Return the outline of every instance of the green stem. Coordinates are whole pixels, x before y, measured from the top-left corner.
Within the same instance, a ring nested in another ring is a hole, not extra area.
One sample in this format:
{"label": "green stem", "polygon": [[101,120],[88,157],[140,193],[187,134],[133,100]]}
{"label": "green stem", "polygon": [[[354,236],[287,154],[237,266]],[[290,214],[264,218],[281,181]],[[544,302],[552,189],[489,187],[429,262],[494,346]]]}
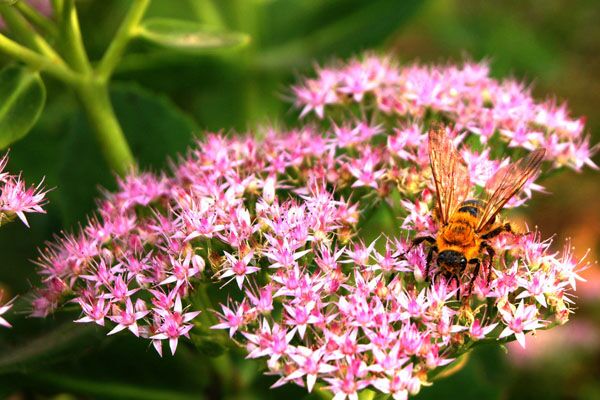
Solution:
{"label": "green stem", "polygon": [[53,22],[41,14],[34,8],[25,1],[21,0],[16,3],[15,6],[21,13],[24,17],[41,30],[46,34],[52,37],[56,37],[58,35],[58,31],[56,27]]}
{"label": "green stem", "polygon": [[189,1],[190,7],[193,7],[199,19],[203,22],[214,27],[219,28],[226,28],[226,24],[222,17],[219,7],[213,0],[208,0],[198,1],[193,0]]}
{"label": "green stem", "polygon": [[238,68],[240,83],[242,87],[243,99],[242,116],[248,128],[253,129],[261,122],[261,118],[264,113],[264,99],[260,96],[258,80],[258,75],[250,68],[257,52],[259,46],[258,39],[260,36],[262,3],[243,0],[237,0],[235,3],[237,26],[238,31],[249,33],[253,40],[239,53],[236,54],[236,63]]}
{"label": "green stem", "polygon": [[91,71],[91,67],[84,46],[78,19],[77,11],[75,5],[74,0],[66,0],[62,8],[61,23],[60,25],[61,29],[62,42],[64,46],[65,55],[67,58],[77,71],[87,73]]}
{"label": "green stem", "polygon": [[106,78],[112,69],[111,65],[119,60],[121,52],[147,7],[149,0],[135,0],[134,4],[103,60],[106,64],[103,77],[94,73],[86,53],[82,38],[74,0],[52,0],[60,25],[60,32],[65,58],[76,70],[71,70],[45,41],[29,27],[27,21],[13,9],[2,10],[7,17],[7,21],[23,39],[27,43],[40,50],[44,55],[31,50],[0,34],[0,51],[28,65],[34,69],[44,71],[72,87],[78,95],[105,160],[116,173],[122,176],[130,171],[135,162],[111,103]]}
{"label": "green stem", "polygon": [[125,50],[128,43],[135,34],[149,4],[151,0],[134,0],[133,3],[109,47],[105,53],[96,70],[98,77],[102,80],[108,80],[121,58]]}
{"label": "green stem", "polygon": [[85,83],[77,86],[75,88],[93,131],[94,132],[101,151],[105,159],[114,171],[121,176],[126,174],[135,166],[135,161],[113,109],[110,99],[108,88],[105,82],[99,82],[96,80],[90,80]]}
{"label": "green stem", "polygon": [[27,64],[34,69],[44,71],[56,78],[71,85],[80,83],[81,79],[79,76],[67,67],[35,52],[15,42],[4,35],[0,34],[0,51],[15,59]]}
{"label": "green stem", "polygon": [[51,0],[52,6],[54,13],[54,17],[57,21],[60,24],[64,6],[64,0]]}
{"label": "green stem", "polygon": [[48,43],[33,29],[25,18],[13,7],[5,7],[0,7],[0,13],[12,32],[24,43],[29,47],[37,51],[51,59],[54,63],[65,64],[60,57]]}

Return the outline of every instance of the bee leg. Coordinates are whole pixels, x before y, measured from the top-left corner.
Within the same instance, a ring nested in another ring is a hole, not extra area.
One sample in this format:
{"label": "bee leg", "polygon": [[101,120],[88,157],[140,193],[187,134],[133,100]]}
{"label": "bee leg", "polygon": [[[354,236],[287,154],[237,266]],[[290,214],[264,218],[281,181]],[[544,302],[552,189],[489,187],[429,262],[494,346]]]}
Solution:
{"label": "bee leg", "polygon": [[448,282],[449,285],[452,281],[452,280],[456,280],[457,294],[456,298],[459,302],[461,298],[461,282],[458,276],[454,274],[450,277],[450,278]]}
{"label": "bee leg", "polygon": [[430,247],[430,248],[427,255],[426,264],[425,277],[425,281],[429,281],[429,276],[431,264],[434,252],[437,252],[438,248],[434,245]]}
{"label": "bee leg", "polygon": [[491,281],[492,271],[492,266],[493,260],[495,256],[495,251],[492,246],[485,242],[481,242],[480,249],[486,251],[489,257],[487,283],[489,285]]}
{"label": "bee leg", "polygon": [[487,240],[497,236],[502,233],[505,232],[511,233],[511,234],[515,235],[516,233],[511,224],[507,222],[503,225],[497,227],[481,236],[482,239]]}
{"label": "bee leg", "polygon": [[481,260],[477,258],[474,258],[468,261],[469,264],[474,264],[475,268],[472,277],[470,281],[469,286],[467,297],[471,295],[473,289],[474,283],[479,274],[481,265]]}
{"label": "bee leg", "polygon": [[429,275],[431,262],[434,252],[437,252],[437,246],[435,246],[436,239],[431,236],[420,236],[422,237],[417,237],[413,239],[410,246],[403,255],[405,256],[408,251],[412,250],[416,246],[424,242],[425,242],[431,245],[428,252],[426,261],[425,280],[429,282]]}
{"label": "bee leg", "polygon": [[426,242],[430,244],[434,244],[436,240],[431,236],[420,236],[422,237],[417,237],[413,239],[411,245],[407,251],[407,252],[411,250],[416,246],[424,242]]}

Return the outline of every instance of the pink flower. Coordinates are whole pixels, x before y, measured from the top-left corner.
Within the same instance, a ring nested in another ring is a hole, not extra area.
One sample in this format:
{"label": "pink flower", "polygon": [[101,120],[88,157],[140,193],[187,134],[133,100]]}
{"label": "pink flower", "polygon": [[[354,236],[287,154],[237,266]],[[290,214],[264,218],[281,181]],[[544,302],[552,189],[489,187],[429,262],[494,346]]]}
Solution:
{"label": "pink flower", "polygon": [[139,331],[137,323],[138,320],[146,316],[150,312],[147,310],[134,310],[134,308],[130,298],[126,298],[125,310],[123,310],[119,307],[115,306],[112,312],[112,316],[108,317],[118,325],[107,334],[111,335],[128,328],[135,336],[139,336]]}
{"label": "pink flower", "polygon": [[311,392],[319,374],[328,374],[337,370],[335,366],[327,364],[323,358],[325,353],[323,349],[312,350],[309,348],[300,346],[300,347],[295,348],[294,352],[290,354],[290,358],[296,363],[297,367],[295,371],[288,375],[286,379],[293,381],[306,375],[307,387],[308,391]]}
{"label": "pink flower", "polygon": [[193,240],[199,237],[211,238],[218,232],[222,231],[225,227],[217,222],[218,217],[212,208],[214,205],[214,200],[211,198],[202,198],[197,202],[194,201],[186,202],[188,204],[180,204],[181,210],[180,218],[185,227],[187,234],[185,237],[185,241]]}
{"label": "pink flower", "polygon": [[500,333],[499,338],[503,338],[508,336],[514,334],[517,340],[522,347],[525,347],[525,331],[533,330],[545,326],[537,319],[537,309],[534,305],[525,306],[523,300],[521,300],[517,308],[513,306],[508,309],[504,308],[500,308],[499,310],[506,325],[505,329]]}
{"label": "pink flower", "polygon": [[401,319],[408,320],[412,318],[417,319],[423,317],[428,308],[428,303],[429,299],[425,297],[426,293],[426,289],[424,289],[417,295],[413,292],[409,293],[401,292],[398,301],[399,305],[405,310],[401,315]]}
{"label": "pink flower", "polygon": [[253,257],[253,252],[250,252],[239,259],[227,252],[223,252],[227,260],[227,266],[221,270],[220,277],[221,279],[233,276],[235,279],[240,289],[242,288],[244,281],[245,277],[249,274],[251,274],[260,270],[260,268],[248,265]]}
{"label": "pink flower", "polygon": [[482,326],[480,319],[475,319],[469,328],[469,335],[474,339],[478,340],[482,339],[487,335],[494,330],[498,323],[494,323],[490,325],[486,326]]}
{"label": "pink flower", "polygon": [[205,263],[204,259],[188,251],[182,261],[180,257],[175,257],[171,256],[170,260],[171,266],[171,276],[163,280],[158,284],[162,285],[172,283],[174,283],[178,286],[182,286],[189,285],[190,279],[201,273],[205,267]]}
{"label": "pink flower", "polygon": [[375,155],[352,161],[348,166],[349,172],[357,179],[352,185],[352,187],[356,187],[367,186],[378,190],[379,184],[379,180],[384,176],[385,172],[383,169],[376,170],[375,167],[378,162]]}
{"label": "pink flower", "polygon": [[542,306],[547,307],[547,304],[545,296],[545,292],[551,290],[549,286],[549,277],[544,272],[540,270],[532,274],[530,278],[519,278],[520,284],[525,290],[518,295],[516,299],[521,299],[529,297],[534,297]]}
{"label": "pink flower", "polygon": [[187,312],[183,312],[182,302],[180,296],[176,296],[174,306],[172,310],[160,308],[155,308],[154,312],[162,318],[162,322],[157,330],[158,333],[151,336],[151,339],[156,340],[169,340],[169,345],[172,353],[174,356],[177,346],[179,337],[182,336],[188,337],[188,333],[192,329],[193,324],[186,324],[200,314],[200,311]]}
{"label": "pink flower", "polygon": [[211,329],[229,329],[229,334],[231,338],[246,322],[245,315],[249,310],[248,306],[244,303],[241,303],[235,312],[225,305],[221,304],[222,313],[218,315],[222,322],[218,324],[211,327]]}
{"label": "pink flower", "polygon": [[287,324],[293,327],[292,330],[299,333],[300,338],[303,338],[308,325],[318,322],[318,310],[314,301],[309,301],[308,303],[304,304],[284,305],[287,316]]}
{"label": "pink flower", "polygon": [[314,110],[320,119],[324,117],[324,108],[327,104],[331,104],[337,101],[337,96],[334,89],[335,85],[337,85],[338,77],[336,73],[330,70],[324,69],[320,71],[320,79],[307,81],[305,86],[298,86],[293,88],[294,93],[298,99],[298,105],[304,106],[300,116],[301,117]]}
{"label": "pink flower", "polygon": [[113,200],[117,204],[123,209],[129,209],[137,205],[146,206],[152,202],[157,200],[168,193],[168,187],[165,177],[156,177],[149,173],[141,173],[137,174],[131,174],[123,179],[118,178],[119,192],[114,195]]}
{"label": "pink flower", "polygon": [[324,379],[329,383],[329,389],[335,394],[332,400],[343,400],[347,399],[354,400],[358,400],[358,392],[368,386],[369,382],[357,376],[349,371],[340,377],[328,378]]}
{"label": "pink flower", "polygon": [[27,187],[20,176],[13,176],[6,173],[2,172],[7,161],[7,156],[5,155],[0,162],[1,181],[0,188],[0,224],[5,217],[9,218],[15,214],[27,227],[29,225],[24,213],[45,213],[43,207],[46,202],[46,197],[47,191],[43,188],[41,183],[36,186]]}
{"label": "pink flower", "polygon": [[110,305],[106,303],[104,299],[89,299],[94,303],[87,303],[85,299],[80,298],[76,300],[80,305],[85,316],[74,321],[81,323],[94,322],[101,326],[104,326],[104,319],[109,312]]}
{"label": "pink flower", "polygon": [[409,393],[414,395],[414,394],[418,393],[421,384],[418,378],[413,377],[413,364],[409,364],[405,367],[386,371],[387,377],[375,379],[373,382],[373,386],[378,389],[383,393],[390,394],[394,400],[407,400]]}
{"label": "pink flower", "polygon": [[249,358],[256,358],[270,356],[269,363],[271,364],[279,360],[282,356],[290,354],[292,350],[289,344],[295,333],[293,330],[287,331],[278,324],[274,324],[272,329],[265,318],[262,323],[260,331],[256,334],[247,333],[243,333],[248,341]]}

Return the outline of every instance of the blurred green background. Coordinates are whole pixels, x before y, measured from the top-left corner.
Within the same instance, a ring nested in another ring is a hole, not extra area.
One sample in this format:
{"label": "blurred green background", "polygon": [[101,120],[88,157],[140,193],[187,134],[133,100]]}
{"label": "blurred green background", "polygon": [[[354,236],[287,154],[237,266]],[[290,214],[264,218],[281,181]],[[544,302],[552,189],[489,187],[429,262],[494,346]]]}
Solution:
{"label": "blurred green background", "polygon": [[[194,54],[177,53],[134,42],[116,73],[111,92],[117,115],[142,167],[155,170],[166,166],[167,159],[186,149],[203,130],[238,131],[260,131],[261,124],[297,124],[297,114],[289,102],[289,86],[316,64],[374,49],[392,52],[403,62],[439,62],[490,59],[494,77],[515,77],[532,84],[537,98],[553,97],[567,101],[574,116],[587,115],[587,128],[595,144],[600,138],[600,3],[596,0],[536,0],[493,2],[470,0],[322,0],[154,0],[147,15],[186,19],[250,34],[251,44],[243,48]],[[147,344],[126,335],[105,338],[103,330],[72,325],[73,314],[65,312],[44,321],[13,317],[15,328],[0,330],[0,397],[19,399],[117,398],[128,399],[220,399],[233,392],[238,399],[312,398],[301,389],[293,387],[268,390],[274,379],[257,375],[261,364],[205,357],[191,346],[182,346],[175,357],[159,358]],[[75,96],[57,81],[45,79],[48,92],[46,109],[31,134],[12,146],[10,168],[34,183],[44,177],[51,191],[47,215],[30,217],[31,230],[15,223],[0,230],[0,282],[10,296],[26,292],[35,281],[35,249],[59,231],[76,229],[93,208],[99,187],[114,188],[114,178],[98,152]],[[418,399],[458,398],[465,399],[600,399],[600,273],[595,265],[583,275],[589,281],[581,284],[578,291],[578,309],[571,323],[528,340],[528,350],[484,348],[473,354],[466,367],[451,377],[423,390]],[[582,175],[568,171],[544,183],[551,195],[537,195],[529,206],[527,220],[549,236],[556,232],[556,250],[570,236],[579,256],[591,247],[590,260],[596,260],[600,249],[600,177],[588,168]],[[77,2],[86,46],[92,59],[100,57],[130,3],[123,0],[85,0]],[[240,384],[237,388],[224,387],[213,372],[216,368],[229,374]]]}

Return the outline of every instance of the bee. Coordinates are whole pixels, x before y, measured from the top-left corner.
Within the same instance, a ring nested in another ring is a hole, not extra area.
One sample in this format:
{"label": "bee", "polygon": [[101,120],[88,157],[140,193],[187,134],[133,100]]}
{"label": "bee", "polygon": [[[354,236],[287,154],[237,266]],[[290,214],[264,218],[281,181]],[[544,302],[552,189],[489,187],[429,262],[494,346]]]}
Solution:
{"label": "bee", "polygon": [[467,266],[474,266],[470,281],[467,296],[470,296],[475,279],[479,276],[483,256],[487,255],[489,259],[488,282],[491,278],[491,264],[496,252],[489,242],[493,238],[504,232],[516,233],[509,222],[499,222],[498,214],[510,199],[518,193],[529,179],[538,173],[545,153],[545,149],[538,149],[517,161],[501,168],[486,182],[485,189],[486,195],[478,199],[468,198],[472,186],[469,177],[468,169],[464,160],[460,155],[443,127],[434,127],[429,133],[429,156],[436,194],[435,217],[439,227],[436,237],[428,236],[417,237],[412,241],[413,246],[424,242],[430,244],[426,261],[426,279],[429,279],[429,274],[434,255],[439,270],[435,276],[442,275],[449,283],[456,280],[458,290],[456,295],[460,299],[460,288]]}

